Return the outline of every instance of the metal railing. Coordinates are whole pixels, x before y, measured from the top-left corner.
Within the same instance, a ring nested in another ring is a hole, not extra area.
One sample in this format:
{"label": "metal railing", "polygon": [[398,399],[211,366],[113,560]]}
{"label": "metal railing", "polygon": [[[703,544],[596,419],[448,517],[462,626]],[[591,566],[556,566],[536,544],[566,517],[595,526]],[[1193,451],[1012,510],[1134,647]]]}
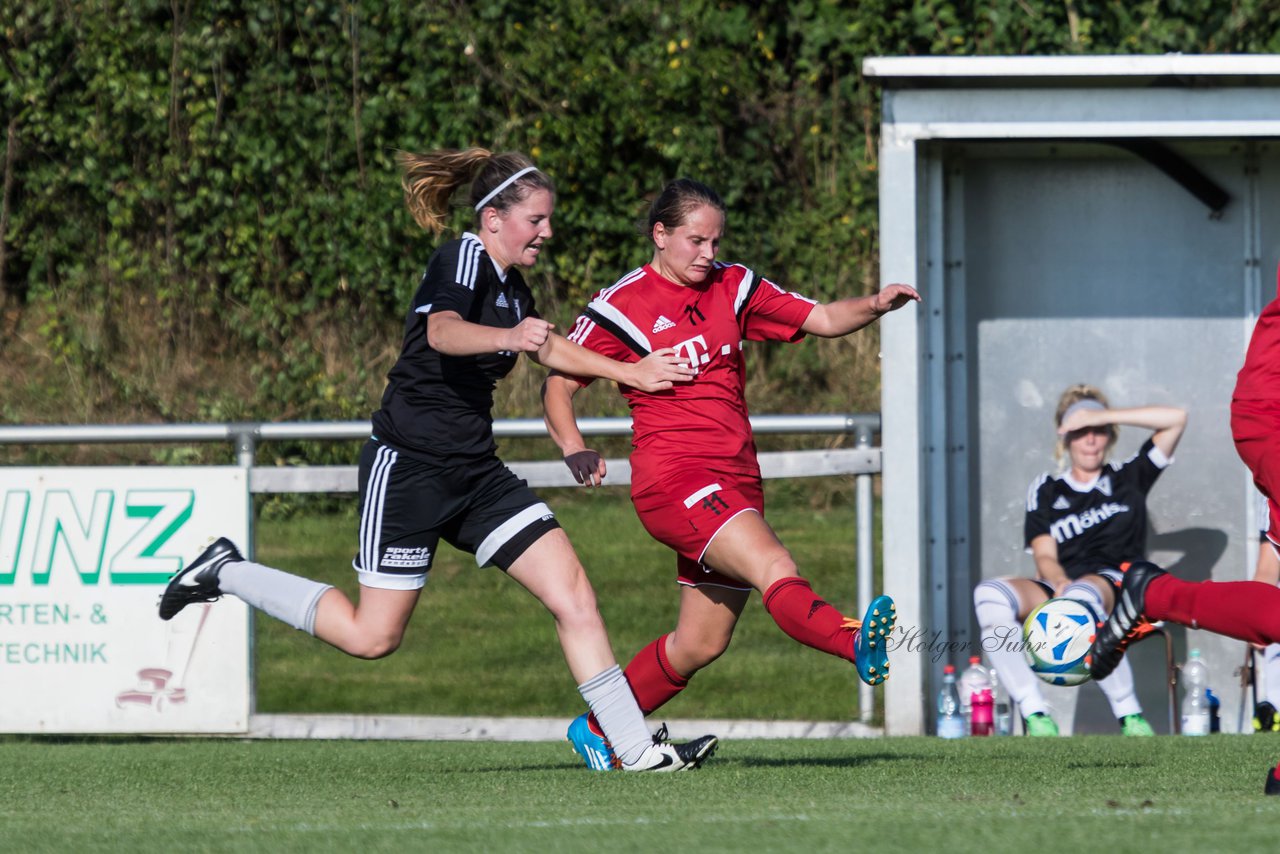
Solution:
{"label": "metal railing", "polygon": [[[356,492],[358,479],[356,466],[256,466],[256,449],[262,442],[300,440],[332,441],[359,440],[370,436],[369,421],[340,422],[244,422],[160,425],[28,425],[0,426],[0,445],[159,443],[189,444],[219,442],[234,443],[237,465],[246,470],[251,494]],[[854,448],[768,452],[759,455],[763,478],[853,475],[855,479],[855,515],[858,613],[864,612],[874,595],[873,506],[873,476],[881,472],[881,452],[871,443],[880,426],[879,413],[811,415],[761,415],[750,418],[754,434],[841,434],[854,436]],[[512,470],[535,487],[566,487],[578,485],[560,460],[507,463]],[[548,437],[546,427],[541,419],[512,419],[493,422],[495,435],[501,438]],[[630,418],[582,418],[577,421],[583,436],[614,436],[631,434]],[[616,486],[630,484],[630,465],[627,459],[608,459],[609,483]],[[874,696],[872,687],[861,684],[859,698],[860,717],[864,723],[872,718]]]}

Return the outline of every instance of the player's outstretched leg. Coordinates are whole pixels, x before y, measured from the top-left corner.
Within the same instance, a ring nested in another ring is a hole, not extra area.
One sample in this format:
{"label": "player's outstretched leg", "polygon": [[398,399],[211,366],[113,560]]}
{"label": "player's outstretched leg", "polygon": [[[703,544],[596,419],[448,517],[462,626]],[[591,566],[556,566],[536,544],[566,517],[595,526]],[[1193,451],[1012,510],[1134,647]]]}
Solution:
{"label": "player's outstretched leg", "polygon": [[215,601],[223,595],[218,578],[219,571],[226,563],[244,561],[243,557],[235,545],[225,537],[216,540],[188,566],[173,576],[161,597],[159,605],[159,616],[164,620],[169,620],[189,604]]}
{"label": "player's outstretched leg", "polygon": [[576,752],[581,756],[589,769],[597,771],[605,771],[620,768],[621,764],[608,741],[593,723],[589,713],[583,713],[570,724],[566,736]]}
{"label": "player's outstretched leg", "polygon": [[1144,633],[1146,624],[1143,612],[1146,589],[1152,581],[1165,575],[1165,571],[1154,564],[1146,561],[1135,561],[1126,569],[1116,604],[1106,621],[1101,623],[1090,650],[1088,664],[1092,678],[1096,680],[1104,679],[1113,672],[1130,644]]}
{"label": "player's outstretched leg", "polygon": [[860,680],[869,685],[878,685],[887,678],[889,669],[887,641],[893,630],[896,620],[896,606],[891,597],[882,595],[876,597],[868,607],[861,621],[851,620],[846,621],[846,627],[854,629],[854,661]]}

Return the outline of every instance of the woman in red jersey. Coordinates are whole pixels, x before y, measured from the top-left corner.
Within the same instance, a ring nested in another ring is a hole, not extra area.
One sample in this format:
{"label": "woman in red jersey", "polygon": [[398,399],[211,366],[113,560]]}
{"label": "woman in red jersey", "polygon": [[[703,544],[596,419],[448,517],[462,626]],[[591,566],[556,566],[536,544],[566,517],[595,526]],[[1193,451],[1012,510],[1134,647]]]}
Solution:
{"label": "woman in red jersey", "polygon": [[[725,205],[711,188],[685,178],[668,184],[651,206],[648,221],[653,260],[595,295],[568,338],[613,359],[635,361],[660,348],[674,347],[697,372],[692,382],[655,394],[620,385],[634,415],[631,496],[640,519],[650,534],[676,551],[681,597],[676,629],[649,644],[630,663],[625,673],[644,712],[652,712],[675,696],[695,673],[724,653],[752,589],[760,591],[768,613],[789,636],[806,645],[853,662],[865,683],[878,685],[888,673],[885,641],[896,617],[890,597],[877,597],[862,621],[850,620],[815,594],[763,516],[762,483],[745,400],[744,340],[797,342],[807,334],[843,337],[920,298],[914,289],[896,283],[873,295],[821,304],[785,290],[743,266],[716,261],[725,222]],[[572,397],[591,380],[552,372],[543,388],[547,424],[577,481],[597,486],[606,473],[603,459],[585,446],[574,417]],[[570,739],[590,766],[608,748],[585,715],[570,726]]]}
{"label": "woman in red jersey", "polygon": [[[1280,591],[1270,578],[1240,582],[1188,582],[1167,573],[1150,562],[1136,562],[1127,569],[1119,593],[1119,601],[1105,623],[1101,624],[1090,652],[1089,665],[1094,679],[1104,678],[1118,666],[1128,645],[1144,636],[1143,626],[1149,621],[1167,621],[1263,645],[1280,642]],[[1247,352],[1232,395],[1230,427],[1235,447],[1269,506],[1263,548],[1280,549],[1280,273],[1278,269],[1276,297],[1262,311],[1253,330]],[[1280,765],[1267,770],[1263,792],[1280,796]]]}

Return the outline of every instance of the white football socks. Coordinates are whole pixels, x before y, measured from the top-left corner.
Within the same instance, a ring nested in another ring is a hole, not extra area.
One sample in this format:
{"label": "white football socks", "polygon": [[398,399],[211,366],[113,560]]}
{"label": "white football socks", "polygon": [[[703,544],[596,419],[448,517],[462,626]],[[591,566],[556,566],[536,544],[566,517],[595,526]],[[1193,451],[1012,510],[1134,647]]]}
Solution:
{"label": "white football socks", "polygon": [[635,765],[654,744],[652,735],[648,729],[634,695],[619,665],[615,664],[578,686],[580,693],[590,708],[620,761],[625,765]]}
{"label": "white football socks", "polygon": [[[1107,698],[1115,718],[1120,719],[1133,714],[1141,714],[1142,710],[1136,694],[1135,680],[1129,659],[1125,657],[1110,675],[1096,683]],[[1068,598],[1083,602],[1089,606],[1100,619],[1105,619],[1109,613],[1097,588],[1086,582],[1076,582],[1069,585],[1063,592],[1063,598]]]}
{"label": "white football socks", "polygon": [[981,582],[974,589],[974,611],[980,626],[982,647],[1010,698],[1018,704],[1020,714],[1025,718],[1037,713],[1048,713],[1048,707],[1041,692],[1039,679],[1027,664],[1022,651],[1022,626],[1017,617],[1018,598],[1012,587],[999,578]]}
{"label": "white football socks", "polygon": [[321,596],[333,586],[328,585],[248,561],[226,563],[218,573],[218,585],[223,592],[235,596],[251,606],[298,629],[313,635],[317,607]]}

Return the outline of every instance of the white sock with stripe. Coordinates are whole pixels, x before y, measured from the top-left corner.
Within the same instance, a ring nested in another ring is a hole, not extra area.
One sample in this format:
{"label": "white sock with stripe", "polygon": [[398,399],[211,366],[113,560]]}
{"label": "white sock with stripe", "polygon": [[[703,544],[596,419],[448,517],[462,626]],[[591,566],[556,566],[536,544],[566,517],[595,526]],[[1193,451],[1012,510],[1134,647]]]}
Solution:
{"label": "white sock with stripe", "polygon": [[1017,616],[1017,595],[1010,585],[998,578],[981,582],[974,590],[974,608],[981,630],[982,651],[986,654],[1011,700],[1017,703],[1022,717],[1048,712],[1048,707],[1041,692],[1039,679],[1027,664],[1022,651],[1022,628]]}

